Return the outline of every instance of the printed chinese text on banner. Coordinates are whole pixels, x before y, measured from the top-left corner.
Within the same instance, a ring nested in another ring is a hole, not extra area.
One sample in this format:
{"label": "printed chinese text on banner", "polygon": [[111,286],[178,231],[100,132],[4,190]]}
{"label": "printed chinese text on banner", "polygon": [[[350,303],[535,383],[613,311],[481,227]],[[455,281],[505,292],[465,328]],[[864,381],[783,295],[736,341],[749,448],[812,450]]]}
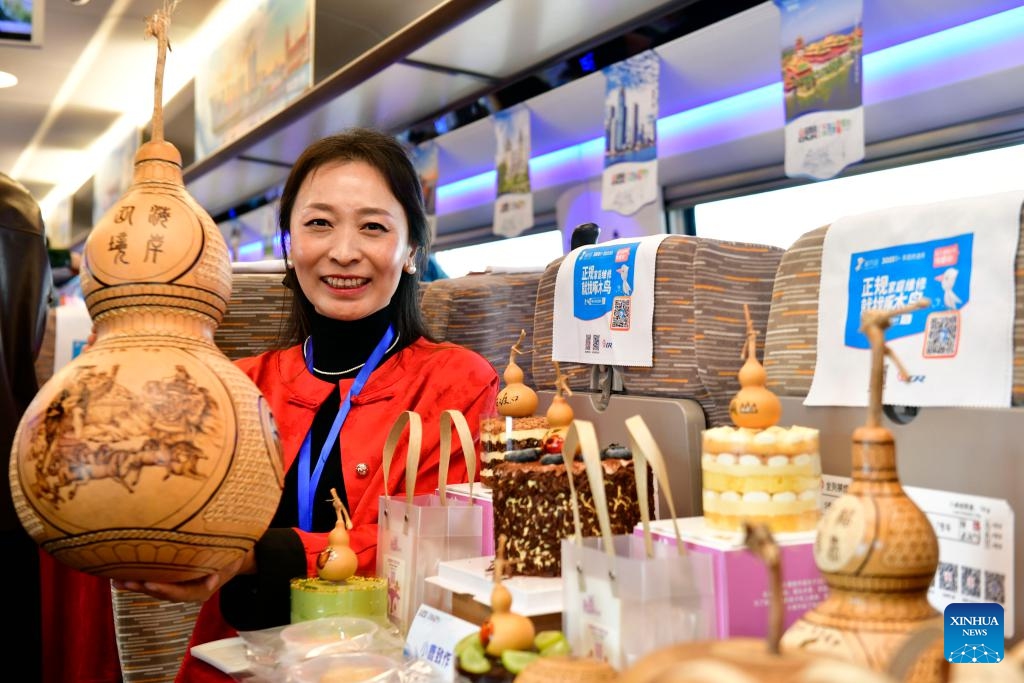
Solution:
{"label": "printed chinese text on banner", "polygon": [[1015,285],[1014,267],[1024,192],[1011,192],[884,210],[841,219],[830,225],[823,244],[819,301],[818,357],[806,405],[867,406],[869,354],[865,337],[859,330],[862,311],[875,309],[890,310],[927,298],[930,306],[898,317],[886,332],[887,344],[909,374],[902,382],[895,363],[886,362],[883,395],[885,405],[1009,407],[1012,392]]}
{"label": "printed chinese text on banner", "polygon": [[658,191],[656,126],[659,109],[659,90],[658,83],[660,64],[658,56],[652,51],[648,51],[603,69],[606,82],[604,109],[605,146],[601,209],[631,216],[641,207],[656,200]]}
{"label": "printed chinese text on banner", "polygon": [[533,198],[530,185],[529,164],[531,149],[530,110],[521,106],[499,112],[493,115],[497,146],[496,152],[497,194],[494,207],[493,232],[504,237],[515,237],[534,225]]}
{"label": "printed chinese text on banner", "polygon": [[312,85],[312,32],[313,0],[259,0],[252,4],[249,14],[236,23],[233,30],[198,71],[195,78],[195,152],[197,160],[204,158],[243,135],[284,108]]}
{"label": "printed chinese text on banner", "polygon": [[432,242],[436,239],[437,227],[436,194],[439,176],[438,147],[436,140],[428,140],[410,149],[410,155],[421,184],[425,211]]}
{"label": "printed chinese text on banner", "polygon": [[864,158],[864,118],[862,102],[862,0],[774,0],[781,12],[781,41],[785,112],[785,174],[790,177],[832,178],[847,166]]}
{"label": "printed chinese text on banner", "polygon": [[653,323],[655,268],[659,244],[669,235],[664,234],[635,239],[620,239],[574,250],[563,259],[556,274],[552,359],[558,361],[624,366],[649,367],[653,366]]}

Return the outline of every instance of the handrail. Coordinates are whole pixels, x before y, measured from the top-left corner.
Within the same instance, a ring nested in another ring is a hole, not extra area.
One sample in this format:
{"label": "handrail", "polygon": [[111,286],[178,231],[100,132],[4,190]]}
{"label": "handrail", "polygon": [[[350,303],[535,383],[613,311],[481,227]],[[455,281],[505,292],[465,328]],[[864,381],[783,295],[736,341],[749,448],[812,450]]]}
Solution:
{"label": "handrail", "polygon": [[224,145],[208,156],[191,164],[183,173],[186,184],[195,181],[231,159],[238,157],[246,150],[321,107],[442,35],[448,30],[498,2],[500,0],[444,0],[432,9],[350,62],[290,103],[284,108],[236,139]]}

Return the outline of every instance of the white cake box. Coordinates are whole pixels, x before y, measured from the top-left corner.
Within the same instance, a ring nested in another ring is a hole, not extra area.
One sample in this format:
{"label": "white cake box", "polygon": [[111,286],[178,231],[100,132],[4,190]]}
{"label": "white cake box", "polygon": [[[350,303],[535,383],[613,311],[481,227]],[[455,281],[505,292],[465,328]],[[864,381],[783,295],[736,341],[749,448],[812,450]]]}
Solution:
{"label": "white cake box", "polygon": [[480,483],[475,483],[472,487],[472,494],[470,494],[470,485],[466,483],[448,485],[446,489],[448,496],[463,502],[470,502],[483,508],[481,555],[493,555],[495,551],[494,536],[494,526],[492,500],[492,490]]}
{"label": "white cake box", "polygon": [[[712,555],[716,597],[718,637],[766,637],[768,629],[768,570],[762,562],[745,548],[741,533],[720,531],[708,528],[702,516],[677,519],[683,543],[691,551]],[[784,627],[788,627],[807,611],[815,606],[828,595],[828,588],[814,562],[813,549],[816,532],[812,531],[773,534],[781,552],[784,606]],[[656,542],[676,544],[672,520],[656,520],[651,522],[652,539]],[[637,524],[633,534],[642,535],[642,525]]]}
{"label": "white cake box", "polygon": [[[492,572],[494,555],[440,562],[437,576],[429,577],[425,580],[455,594],[469,594],[478,603],[489,607],[493,581]],[[562,577],[543,577],[515,576],[504,579],[503,584],[510,592],[514,611],[527,617],[561,613],[563,604]]]}

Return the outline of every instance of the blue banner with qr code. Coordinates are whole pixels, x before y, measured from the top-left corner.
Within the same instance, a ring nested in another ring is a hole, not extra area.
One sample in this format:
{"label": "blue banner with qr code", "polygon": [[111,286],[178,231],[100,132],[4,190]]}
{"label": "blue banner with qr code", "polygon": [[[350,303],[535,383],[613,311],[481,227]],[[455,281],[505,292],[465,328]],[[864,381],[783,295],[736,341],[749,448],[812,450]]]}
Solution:
{"label": "blue banner with qr code", "polygon": [[633,292],[636,255],[640,242],[613,245],[586,247],[581,250],[576,259],[574,273],[574,316],[581,320],[595,320],[612,312],[611,329],[629,329],[628,302]]}
{"label": "blue banner with qr code", "polygon": [[947,238],[868,251],[852,253],[849,266],[848,302],[845,330],[845,343],[847,347],[869,349],[868,339],[860,332],[861,314],[868,310],[888,310],[908,305],[927,297],[932,306],[896,317],[886,335],[889,340],[924,333],[930,315],[939,312],[958,311],[969,302],[974,233],[966,233]]}

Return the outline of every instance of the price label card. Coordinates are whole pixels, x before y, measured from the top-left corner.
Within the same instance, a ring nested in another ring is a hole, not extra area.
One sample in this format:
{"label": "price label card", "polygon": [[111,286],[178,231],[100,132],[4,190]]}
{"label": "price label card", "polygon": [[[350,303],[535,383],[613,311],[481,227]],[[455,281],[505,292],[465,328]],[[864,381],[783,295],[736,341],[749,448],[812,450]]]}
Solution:
{"label": "price label card", "polygon": [[415,658],[429,663],[449,681],[454,681],[456,674],[456,658],[454,652],[455,644],[471,633],[478,632],[480,627],[467,621],[460,619],[427,605],[420,605],[409,629],[402,654],[409,658]]}
{"label": "price label card", "polygon": [[[939,548],[939,563],[928,594],[930,604],[942,613],[949,603],[990,602],[1000,604],[1005,610],[1005,637],[1014,637],[1014,513],[1007,500],[908,486],[903,490],[927,516],[937,536]],[[845,493],[851,481],[849,477],[822,475],[822,509],[827,509]]]}

